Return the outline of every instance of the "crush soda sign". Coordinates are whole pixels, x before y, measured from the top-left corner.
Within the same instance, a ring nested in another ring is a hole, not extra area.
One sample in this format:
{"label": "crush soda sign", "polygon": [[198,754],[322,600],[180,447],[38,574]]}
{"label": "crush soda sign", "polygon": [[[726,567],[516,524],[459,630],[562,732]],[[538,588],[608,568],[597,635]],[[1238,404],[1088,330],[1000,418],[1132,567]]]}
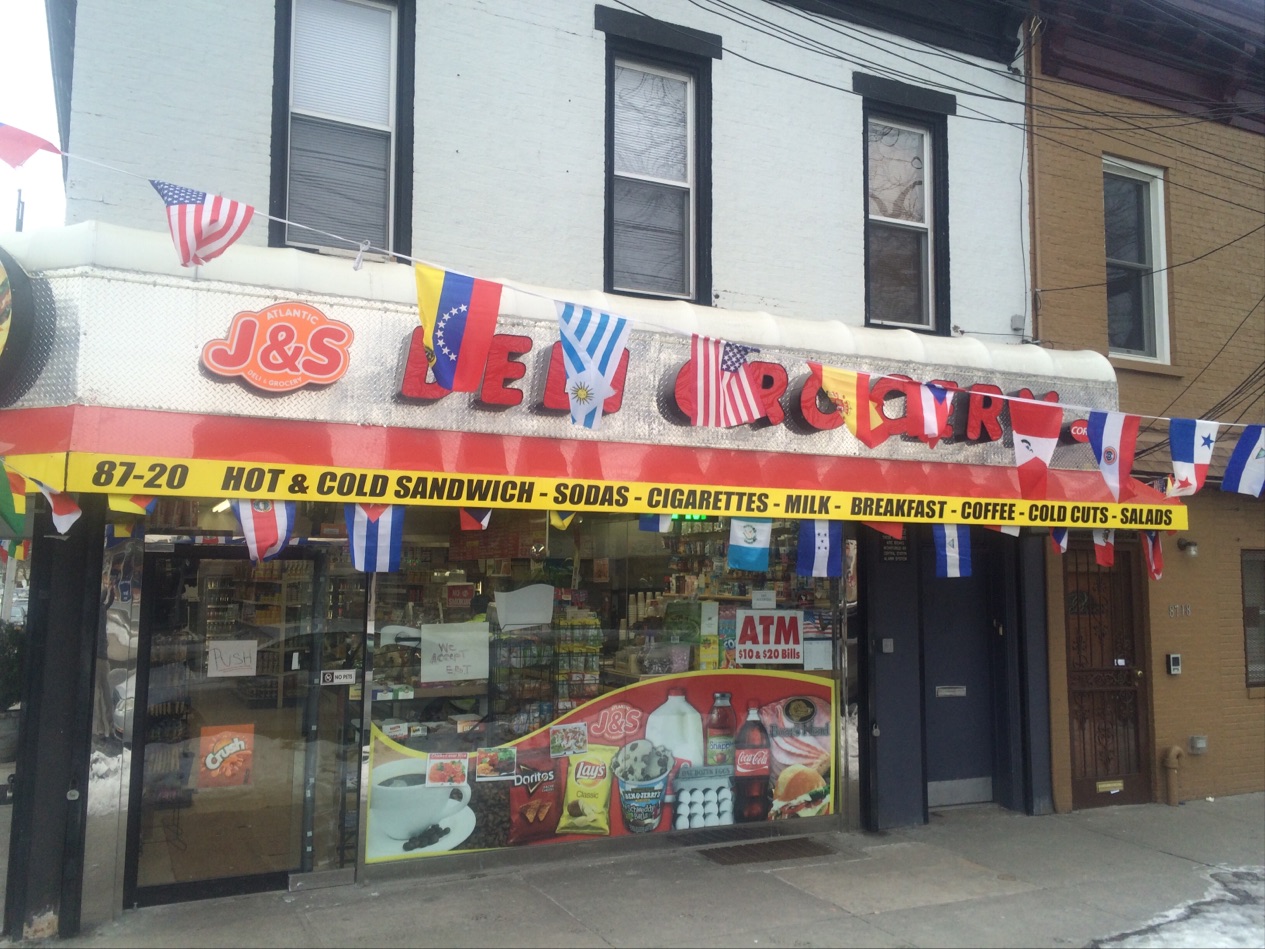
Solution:
{"label": "crush soda sign", "polygon": [[801,633],[803,622],[803,611],[775,610],[738,610],[736,614],[736,633],[735,660],[739,666],[746,664],[779,664],[803,667],[803,645]]}

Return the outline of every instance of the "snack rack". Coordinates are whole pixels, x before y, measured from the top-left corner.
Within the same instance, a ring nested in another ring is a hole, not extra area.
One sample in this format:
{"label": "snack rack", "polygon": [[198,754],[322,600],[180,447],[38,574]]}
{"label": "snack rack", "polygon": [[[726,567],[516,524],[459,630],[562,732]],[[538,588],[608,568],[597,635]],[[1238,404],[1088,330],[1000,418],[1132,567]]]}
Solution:
{"label": "snack rack", "polygon": [[489,706],[494,719],[504,722],[515,736],[522,735],[546,724],[554,718],[555,636],[551,625],[518,626],[504,631],[489,613],[491,652],[491,662],[489,680]]}

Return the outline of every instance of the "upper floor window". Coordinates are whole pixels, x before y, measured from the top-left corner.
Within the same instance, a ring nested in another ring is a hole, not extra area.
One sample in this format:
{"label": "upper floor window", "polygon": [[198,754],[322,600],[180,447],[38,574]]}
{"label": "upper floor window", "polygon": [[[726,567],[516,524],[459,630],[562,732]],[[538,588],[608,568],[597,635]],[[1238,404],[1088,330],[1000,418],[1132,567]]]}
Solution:
{"label": "upper floor window", "polygon": [[711,303],[710,60],[721,55],[720,37],[598,5],[595,14],[595,27],[607,33],[607,137],[605,290],[683,299],[704,304]]}
{"label": "upper floor window", "polygon": [[933,205],[929,199],[936,185],[931,157],[932,134],[928,128],[873,115],[867,121],[866,150],[867,172],[867,287],[869,322],[925,329],[933,329],[936,294],[933,275],[936,249],[933,233]]}
{"label": "upper floor window", "polygon": [[1168,362],[1168,332],[1163,229],[1163,173],[1159,170],[1116,159],[1108,159],[1104,161],[1103,188],[1107,292],[1107,311],[1109,351],[1113,354]]}
{"label": "upper floor window", "polygon": [[[292,222],[269,232],[272,244],[353,249],[364,239],[376,247],[408,253],[409,231],[411,124],[412,0],[389,4],[359,0],[279,0],[278,86],[286,90],[274,125],[273,214]],[[280,48],[283,24],[288,45]]]}

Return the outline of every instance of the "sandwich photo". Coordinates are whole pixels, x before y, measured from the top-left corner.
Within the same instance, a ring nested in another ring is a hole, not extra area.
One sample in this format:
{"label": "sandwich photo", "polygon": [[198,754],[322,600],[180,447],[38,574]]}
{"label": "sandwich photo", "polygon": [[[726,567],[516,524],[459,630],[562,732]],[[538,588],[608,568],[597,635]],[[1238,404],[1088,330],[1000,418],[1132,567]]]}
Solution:
{"label": "sandwich photo", "polygon": [[776,820],[797,817],[810,817],[829,813],[829,788],[823,776],[815,769],[794,763],[783,769],[775,784],[769,819]]}

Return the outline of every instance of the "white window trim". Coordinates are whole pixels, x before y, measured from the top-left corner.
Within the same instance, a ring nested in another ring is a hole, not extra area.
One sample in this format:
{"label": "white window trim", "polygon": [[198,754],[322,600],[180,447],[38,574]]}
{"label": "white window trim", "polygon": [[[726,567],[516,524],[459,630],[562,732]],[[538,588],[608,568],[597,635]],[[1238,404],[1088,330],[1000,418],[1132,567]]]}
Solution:
{"label": "white window trim", "polygon": [[614,152],[611,157],[613,178],[661,184],[673,187],[684,187],[688,192],[689,223],[686,236],[688,255],[688,269],[686,290],[680,294],[614,285],[614,291],[674,299],[693,300],[697,286],[697,224],[698,218],[697,181],[696,111],[697,85],[694,76],[690,72],[659,67],[639,60],[617,56],[614,64],[616,69],[621,67],[681,81],[686,84],[686,177],[684,181],[634,173],[623,173],[614,168]]}
{"label": "white window trim", "polygon": [[1108,343],[1109,354],[1119,358],[1166,365],[1171,363],[1169,326],[1167,246],[1165,236],[1165,204],[1164,195],[1165,175],[1162,169],[1115,157],[1103,156],[1103,172],[1148,183],[1149,216],[1150,226],[1151,292],[1154,310],[1153,316],[1156,354],[1152,356],[1134,352],[1112,349]]}
{"label": "white window trim", "polygon": [[[867,223],[873,221],[889,226],[925,231],[927,238],[927,252],[926,271],[923,276],[926,305],[925,319],[920,322],[874,319],[869,321],[871,325],[888,326],[921,330],[934,330],[936,323],[936,249],[934,226],[934,198],[937,185],[934,173],[933,146],[934,131],[927,126],[891,118],[880,111],[867,118],[866,139],[868,143],[870,124],[875,123],[920,134],[923,144],[924,223],[884,217],[871,212],[869,206],[869,193],[865,195]],[[867,191],[869,156],[868,146],[864,157],[867,167]]]}

